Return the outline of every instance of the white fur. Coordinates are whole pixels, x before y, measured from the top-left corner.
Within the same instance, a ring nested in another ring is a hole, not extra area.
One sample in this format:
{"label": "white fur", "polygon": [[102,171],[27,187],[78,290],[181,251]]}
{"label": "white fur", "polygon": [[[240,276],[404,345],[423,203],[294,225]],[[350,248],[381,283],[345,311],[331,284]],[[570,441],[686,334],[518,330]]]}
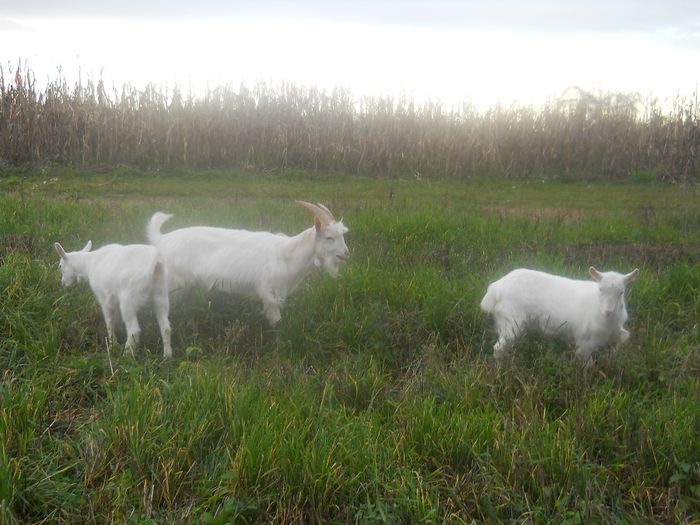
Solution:
{"label": "white fur", "polygon": [[101,307],[107,329],[109,343],[114,339],[114,322],[118,311],[125,324],[127,332],[126,348],[132,351],[139,339],[140,331],[137,314],[150,300],[153,304],[164,345],[164,357],[172,356],[171,340],[171,330],[168,318],[169,308],[165,268],[155,247],[147,245],[128,245],[110,244],[91,252],[91,241],[80,251],[66,253],[60,243],[55,243],[55,247],[60,257],[60,265],[63,286],[70,286],[76,281],[87,280]]}
{"label": "white fur", "polygon": [[536,324],[547,334],[561,334],[573,340],[576,346],[576,356],[584,366],[589,367],[593,351],[610,344],[622,343],[629,338],[629,333],[623,326],[628,317],[624,297],[625,288],[639,273],[638,268],[625,276],[616,272],[599,272],[593,266],[588,270],[595,281],[574,280],[530,269],[517,269],[491,284],[481,303],[482,310],[493,315],[499,338],[494,346],[494,357],[501,358],[512,342],[528,324]]}
{"label": "white fur", "polygon": [[155,213],[150,220],[147,229],[148,241],[157,247],[162,255],[168,270],[169,291],[195,286],[200,286],[207,290],[216,289],[260,300],[267,320],[273,327],[281,318],[281,309],[286,299],[315,266],[323,266],[333,277],[337,276],[340,265],[347,260],[349,253],[343,235],[349,230],[339,221],[335,221],[326,207],[301,203],[316,214],[314,226],[294,236],[261,232],[200,226],[183,228],[164,234],[160,233],[161,225],[172,216],[159,212]]}

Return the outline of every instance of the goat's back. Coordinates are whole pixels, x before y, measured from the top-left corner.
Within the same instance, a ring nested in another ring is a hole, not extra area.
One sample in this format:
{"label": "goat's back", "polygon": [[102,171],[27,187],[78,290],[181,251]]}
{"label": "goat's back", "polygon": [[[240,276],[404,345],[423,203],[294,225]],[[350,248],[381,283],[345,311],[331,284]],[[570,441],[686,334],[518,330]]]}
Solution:
{"label": "goat's back", "polygon": [[488,312],[499,314],[511,319],[527,319],[540,320],[557,326],[571,322],[586,314],[591,309],[597,295],[597,284],[591,281],[574,280],[530,269],[517,269],[491,284],[482,304],[488,307]]}
{"label": "goat's back", "polygon": [[[160,258],[158,251],[154,246],[139,244],[127,245],[111,244],[102,247],[90,253],[91,263],[90,261],[89,280],[92,288],[108,289],[112,291],[124,291],[129,289],[140,290],[138,289],[148,290],[156,280],[156,275]],[[159,269],[164,273],[164,267]]]}
{"label": "goat's back", "polygon": [[280,251],[289,238],[285,235],[262,232],[201,226],[177,229],[159,236],[157,246],[168,268],[170,290],[184,288],[195,284],[210,289],[215,287],[245,294],[253,293],[256,283],[267,266],[279,260]]}

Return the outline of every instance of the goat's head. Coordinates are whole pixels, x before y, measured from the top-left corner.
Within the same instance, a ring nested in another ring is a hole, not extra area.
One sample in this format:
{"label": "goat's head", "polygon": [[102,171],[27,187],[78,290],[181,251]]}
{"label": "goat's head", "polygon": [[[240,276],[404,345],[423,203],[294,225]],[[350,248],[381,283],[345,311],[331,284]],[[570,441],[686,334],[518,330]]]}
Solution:
{"label": "goat's head", "polygon": [[349,256],[349,250],[344,239],[344,234],[348,232],[348,228],[343,225],[342,221],[336,221],[331,212],[323,204],[313,204],[302,201],[296,201],[314,213],[314,221],[316,232],[315,264],[318,266],[322,265],[331,276],[336,277],[342,264],[346,262]]}
{"label": "goat's head", "polygon": [[640,269],[636,269],[627,274],[622,274],[615,272],[600,272],[592,266],[589,269],[590,275],[598,284],[601,313],[604,317],[612,318],[616,312],[619,312],[624,303],[624,297],[625,287],[637,277]]}
{"label": "goat's head", "polygon": [[[60,243],[56,242],[54,245],[57,252],[60,258],[59,264],[59,268],[61,272],[61,281],[63,286],[66,287],[70,286],[76,281],[80,282],[81,277],[75,265],[73,254],[75,252],[66,252]],[[84,248],[80,252],[90,252],[92,245],[91,241],[88,241]]]}

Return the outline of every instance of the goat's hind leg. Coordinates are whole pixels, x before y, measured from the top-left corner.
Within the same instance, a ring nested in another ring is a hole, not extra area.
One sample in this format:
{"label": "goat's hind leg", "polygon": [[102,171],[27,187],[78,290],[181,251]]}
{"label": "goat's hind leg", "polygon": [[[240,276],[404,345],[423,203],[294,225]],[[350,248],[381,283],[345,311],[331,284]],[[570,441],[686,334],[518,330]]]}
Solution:
{"label": "goat's hind leg", "polygon": [[127,350],[134,354],[134,347],[138,344],[140,337],[140,327],[138,322],[136,305],[127,300],[120,300],[120,312],[127,331],[127,338],[125,348]]}
{"label": "goat's hind leg", "polygon": [[169,358],[172,356],[171,337],[171,326],[169,320],[169,301],[167,289],[164,288],[162,291],[157,291],[154,296],[153,300],[154,310],[160,330],[163,343],[164,358]]}
{"label": "goat's hind leg", "polygon": [[500,362],[507,354],[509,340],[503,335],[499,335],[497,340],[493,347],[494,351],[494,358]]}
{"label": "goat's hind leg", "polygon": [[514,339],[515,339],[520,332],[521,328],[517,323],[499,314],[494,314],[496,328],[498,333],[498,339],[494,346],[494,357],[498,363],[501,363],[504,358],[506,357]]}

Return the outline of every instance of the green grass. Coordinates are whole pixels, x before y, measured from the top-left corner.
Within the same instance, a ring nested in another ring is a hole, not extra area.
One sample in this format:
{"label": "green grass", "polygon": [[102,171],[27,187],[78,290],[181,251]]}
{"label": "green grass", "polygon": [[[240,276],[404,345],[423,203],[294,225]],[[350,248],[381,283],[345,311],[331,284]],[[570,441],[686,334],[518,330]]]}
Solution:
{"label": "green grass", "polygon": [[[109,522],[158,523],[347,522],[424,523],[519,522],[548,523],[664,523],[700,521],[700,201],[697,188],[649,183],[596,184],[479,180],[463,182],[374,179],[293,172],[280,175],[217,172],[140,173],[122,169],[99,174],[51,166],[40,170],[5,169],[0,181],[0,523]],[[143,342],[133,358],[117,345],[108,355],[103,342],[105,331],[98,307],[87,287],[61,289],[53,241],[77,250],[90,238],[96,246],[109,242],[143,242],[145,222],[156,209],[176,214],[169,228],[198,223],[295,233],[311,224],[308,212],[293,203],[294,198],[325,202],[350,228],[351,261],[336,280],[317,272],[289,299],[279,328],[269,330],[257,304],[218,294],[193,293],[171,309],[175,358],[165,363],[153,314],[142,315]],[[522,339],[507,366],[496,367],[491,358],[494,330],[477,306],[489,282],[516,266],[531,266],[584,278],[591,263],[602,269],[642,270],[628,295],[630,342],[616,352],[600,351],[597,369],[587,374],[577,368],[570,345],[532,333]]]}

